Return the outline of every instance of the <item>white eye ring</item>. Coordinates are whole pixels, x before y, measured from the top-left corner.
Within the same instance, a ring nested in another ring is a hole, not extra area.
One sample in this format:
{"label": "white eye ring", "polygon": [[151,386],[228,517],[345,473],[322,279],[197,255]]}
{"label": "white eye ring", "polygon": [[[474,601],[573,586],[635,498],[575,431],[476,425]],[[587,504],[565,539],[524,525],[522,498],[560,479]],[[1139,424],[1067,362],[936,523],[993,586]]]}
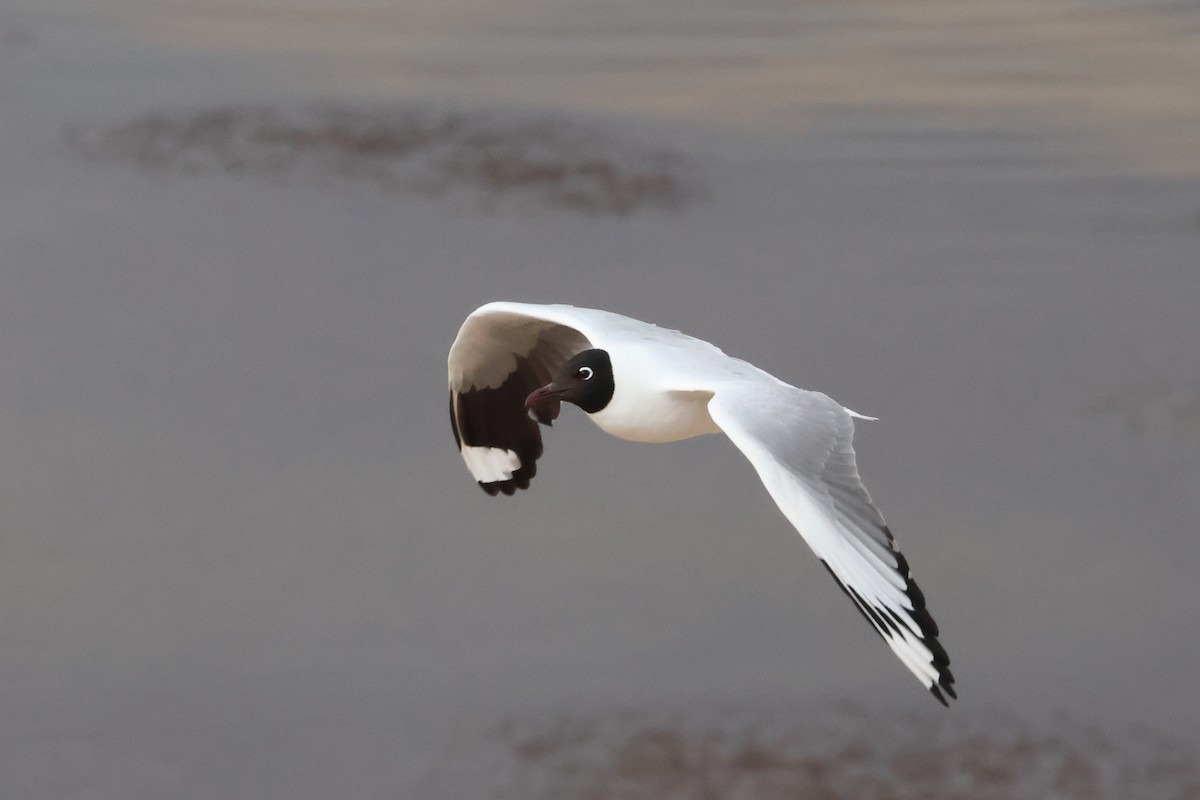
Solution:
{"label": "white eye ring", "polygon": [[585,381],[590,380],[594,374],[592,368],[586,366],[582,366],[577,372],[577,377]]}

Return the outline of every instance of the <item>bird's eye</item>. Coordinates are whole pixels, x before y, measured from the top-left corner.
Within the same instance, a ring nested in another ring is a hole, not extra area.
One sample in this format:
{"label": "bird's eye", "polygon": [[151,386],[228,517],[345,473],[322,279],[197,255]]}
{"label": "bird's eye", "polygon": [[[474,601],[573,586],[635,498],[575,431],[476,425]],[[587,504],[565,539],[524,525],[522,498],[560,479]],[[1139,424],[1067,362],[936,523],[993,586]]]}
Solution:
{"label": "bird's eye", "polygon": [[593,371],[592,368],[584,366],[577,371],[576,376],[578,378],[585,381],[590,380],[593,375]]}

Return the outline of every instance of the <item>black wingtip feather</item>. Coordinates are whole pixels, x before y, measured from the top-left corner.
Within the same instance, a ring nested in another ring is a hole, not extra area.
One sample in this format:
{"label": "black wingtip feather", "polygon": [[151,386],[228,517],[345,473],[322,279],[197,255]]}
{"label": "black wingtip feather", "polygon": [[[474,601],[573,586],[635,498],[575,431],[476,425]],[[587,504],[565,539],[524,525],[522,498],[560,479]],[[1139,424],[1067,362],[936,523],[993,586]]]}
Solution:
{"label": "black wingtip feather", "polygon": [[549,425],[558,414],[558,404],[539,407],[529,413],[523,406],[528,394],[545,376],[527,359],[517,356],[515,368],[499,387],[472,388],[450,392],[450,415],[456,443],[460,449],[467,447],[497,448],[515,453],[520,465],[507,480],[488,482],[476,481],[490,497],[501,493],[511,497],[518,489],[527,490],[536,472],[536,462],[543,452],[539,423]]}
{"label": "black wingtip feather", "polygon": [[[947,698],[958,699],[954,685],[955,679],[949,667],[950,660],[948,654],[937,638],[939,634],[938,626],[925,607],[924,595],[911,578],[907,562],[903,555],[897,552],[898,569],[906,581],[906,593],[913,603],[912,616],[920,630],[920,638],[931,653],[932,664],[938,672],[937,681],[928,687],[931,694],[944,706],[949,707]],[[877,634],[886,641],[888,631],[899,632],[898,625],[904,623],[892,609],[877,610],[865,601],[858,592],[846,586],[823,558],[821,562],[835,582]],[[885,528],[888,538],[892,540],[890,532]]]}
{"label": "black wingtip feather", "polygon": [[510,479],[506,480],[486,483],[481,481],[476,483],[490,496],[495,496],[502,493],[506,496],[513,496],[517,490],[526,490],[530,487],[531,479],[536,473],[536,462],[530,461],[516,471]]}

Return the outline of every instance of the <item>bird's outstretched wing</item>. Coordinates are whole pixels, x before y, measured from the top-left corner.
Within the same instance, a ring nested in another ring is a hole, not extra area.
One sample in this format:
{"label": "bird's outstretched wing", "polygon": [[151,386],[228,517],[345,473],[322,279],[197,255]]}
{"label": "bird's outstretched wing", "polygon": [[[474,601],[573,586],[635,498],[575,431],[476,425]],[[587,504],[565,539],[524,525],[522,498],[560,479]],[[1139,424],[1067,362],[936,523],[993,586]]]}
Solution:
{"label": "bird's outstretched wing", "polygon": [[587,311],[566,306],[541,306],[499,302],[486,304],[467,317],[448,355],[450,414],[455,438],[468,469],[487,493],[512,495],[518,489],[527,489],[536,472],[536,461],[543,451],[538,422],[549,425],[558,413],[557,405],[542,407],[536,420],[530,417],[523,404],[529,393],[550,381],[555,371],[573,355],[592,346],[579,324],[588,324]]}
{"label": "bird's outstretched wing", "polygon": [[898,657],[943,705],[956,696],[948,655],[937,639],[939,629],[925,606],[925,598],[911,576],[907,562],[869,496],[858,474],[852,442],[854,427],[853,414],[825,395],[770,381],[751,380],[725,382],[716,387],[708,406],[711,417],[752,463],[772,498],[827,568],[834,579]]}

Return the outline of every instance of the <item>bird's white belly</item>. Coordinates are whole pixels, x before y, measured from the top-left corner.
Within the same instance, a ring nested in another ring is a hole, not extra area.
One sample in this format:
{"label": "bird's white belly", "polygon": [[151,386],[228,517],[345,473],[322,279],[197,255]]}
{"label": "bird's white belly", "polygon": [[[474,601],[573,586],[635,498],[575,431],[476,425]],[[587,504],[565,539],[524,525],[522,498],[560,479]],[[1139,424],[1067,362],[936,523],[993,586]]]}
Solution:
{"label": "bird's white belly", "polygon": [[691,393],[649,393],[638,398],[622,397],[605,408],[589,416],[602,430],[621,439],[643,442],[671,442],[706,434],[722,432],[708,413],[707,403],[712,394],[695,392]]}

